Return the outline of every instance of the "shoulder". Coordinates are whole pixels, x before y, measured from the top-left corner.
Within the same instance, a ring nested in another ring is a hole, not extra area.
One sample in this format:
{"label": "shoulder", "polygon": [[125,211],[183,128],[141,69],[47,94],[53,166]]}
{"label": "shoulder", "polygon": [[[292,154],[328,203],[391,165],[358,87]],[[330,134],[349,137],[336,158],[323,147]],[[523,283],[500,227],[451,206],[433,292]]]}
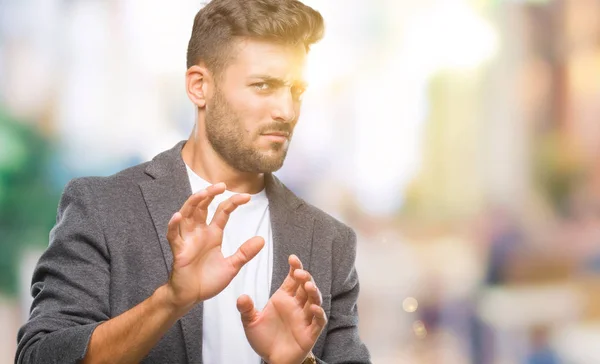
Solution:
{"label": "shoulder", "polygon": [[310,215],[311,215],[318,224],[317,225],[323,226],[327,226],[335,230],[339,235],[346,236],[354,234],[354,232],[352,228],[343,222],[326,212],[310,203],[306,202],[305,200],[301,199],[302,203],[302,208]]}
{"label": "shoulder", "polygon": [[71,179],[64,188],[63,194],[63,198],[70,196],[77,196],[85,200],[90,200],[94,202],[99,203],[110,201],[114,201],[139,194],[139,183],[153,179],[144,172],[149,162],[145,162],[118,172],[112,175],[106,176],[97,176],[79,177]]}
{"label": "shoulder", "polygon": [[318,235],[324,238],[330,238],[344,242],[356,240],[356,235],[353,229],[343,222],[321,209],[303,199],[287,188],[286,184],[281,183],[286,199],[294,202],[291,204],[297,206],[296,213],[299,213],[304,218],[309,219],[314,221],[314,225],[317,235]]}

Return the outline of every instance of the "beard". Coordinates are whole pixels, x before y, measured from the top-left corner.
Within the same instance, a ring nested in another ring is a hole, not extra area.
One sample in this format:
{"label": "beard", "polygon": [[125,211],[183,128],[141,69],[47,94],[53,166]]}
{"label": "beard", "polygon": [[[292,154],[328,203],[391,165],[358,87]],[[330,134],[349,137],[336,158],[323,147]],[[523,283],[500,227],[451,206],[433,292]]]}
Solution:
{"label": "beard", "polygon": [[[238,171],[252,173],[269,173],[279,170],[282,166],[286,156],[293,129],[290,124],[279,122],[272,123],[258,129],[255,135],[248,134],[243,125],[241,119],[217,88],[210,107],[206,109],[205,129],[208,140],[212,147],[223,159],[227,163]],[[253,146],[252,142],[260,137],[261,133],[274,131],[287,132],[289,136],[287,143],[272,143],[267,150],[260,150],[258,146]]]}

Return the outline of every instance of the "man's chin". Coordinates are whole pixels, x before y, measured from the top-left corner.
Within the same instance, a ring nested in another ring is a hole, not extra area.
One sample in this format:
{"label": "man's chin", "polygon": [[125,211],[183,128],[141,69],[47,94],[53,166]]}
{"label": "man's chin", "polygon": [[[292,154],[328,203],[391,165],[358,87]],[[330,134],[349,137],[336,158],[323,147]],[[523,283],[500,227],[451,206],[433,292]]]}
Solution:
{"label": "man's chin", "polygon": [[263,163],[263,164],[259,166],[260,173],[270,173],[275,172],[280,169],[281,169],[283,165],[283,161],[274,161],[270,163]]}
{"label": "man's chin", "polygon": [[272,154],[263,154],[261,160],[255,165],[260,172],[258,173],[269,173],[274,172],[282,168],[287,154],[283,151],[278,151],[275,155],[271,153]]}
{"label": "man's chin", "polygon": [[247,155],[247,157],[243,159],[239,159],[233,163],[230,163],[233,167],[243,172],[254,173],[269,173],[277,171],[282,168],[287,153],[278,153],[275,155],[272,153],[252,153],[255,154],[251,157]]}

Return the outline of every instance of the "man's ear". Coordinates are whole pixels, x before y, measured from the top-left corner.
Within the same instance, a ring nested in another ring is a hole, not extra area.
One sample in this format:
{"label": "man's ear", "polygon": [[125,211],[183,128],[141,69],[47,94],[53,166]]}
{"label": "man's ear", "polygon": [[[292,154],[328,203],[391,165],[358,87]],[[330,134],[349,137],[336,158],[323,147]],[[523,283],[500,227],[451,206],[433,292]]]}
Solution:
{"label": "man's ear", "polygon": [[211,76],[207,68],[203,65],[194,65],[187,70],[186,75],[186,91],[190,100],[199,108],[205,108],[210,85],[212,81]]}

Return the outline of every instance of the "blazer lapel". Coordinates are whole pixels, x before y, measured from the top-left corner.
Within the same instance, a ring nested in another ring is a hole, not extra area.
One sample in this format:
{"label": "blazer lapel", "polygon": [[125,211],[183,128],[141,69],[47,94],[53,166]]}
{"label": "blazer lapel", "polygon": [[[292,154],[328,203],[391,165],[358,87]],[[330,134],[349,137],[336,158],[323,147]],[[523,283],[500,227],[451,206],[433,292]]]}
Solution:
{"label": "blazer lapel", "polygon": [[265,186],[269,203],[270,216],[273,234],[273,271],[270,291],[270,295],[274,294],[281,285],[289,272],[288,257],[292,254],[297,255],[303,264],[304,269],[311,270],[311,260],[312,238],[314,223],[313,217],[302,209],[303,202],[290,191],[272,174],[265,174]]}
{"label": "blazer lapel", "polygon": [[[183,204],[191,194],[191,189],[185,165],[181,156],[181,150],[186,142],[182,141],[173,148],[158,155],[149,163],[146,169],[146,173],[155,179],[139,184],[157,232],[159,242],[164,256],[166,268],[170,276],[173,259],[172,251],[166,237],[168,222],[174,213],[180,209]],[[180,320],[181,324],[189,363],[202,363],[202,304],[198,304]]]}

